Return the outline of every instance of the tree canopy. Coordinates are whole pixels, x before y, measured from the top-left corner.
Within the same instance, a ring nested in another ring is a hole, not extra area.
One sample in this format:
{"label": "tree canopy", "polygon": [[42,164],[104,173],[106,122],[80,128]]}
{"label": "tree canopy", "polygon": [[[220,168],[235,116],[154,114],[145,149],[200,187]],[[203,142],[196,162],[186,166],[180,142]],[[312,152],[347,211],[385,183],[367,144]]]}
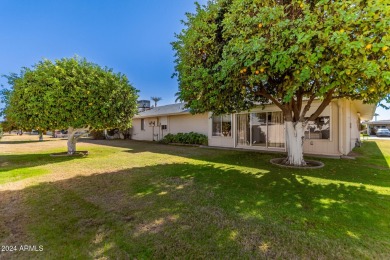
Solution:
{"label": "tree canopy", "polygon": [[[211,111],[217,114],[231,113],[249,110],[257,105],[273,103],[283,112],[286,128],[287,159],[283,162],[290,165],[301,166],[306,164],[303,158],[303,147],[304,133],[308,121],[314,121],[334,99],[346,98],[362,100],[367,103],[375,104],[383,100],[390,101],[390,72],[389,68],[390,26],[390,7],[387,0],[332,1],[328,0],[215,0],[209,2],[204,6],[197,5],[196,13],[187,15],[187,19],[184,23],[185,29],[178,35],[173,47],[176,52],[176,68],[179,84],[178,98],[187,102],[187,106],[195,113]],[[314,100],[322,101],[312,114],[306,116]]]}
{"label": "tree canopy", "polygon": [[131,85],[125,75],[118,73],[114,73],[112,69],[104,68],[80,58],[64,58],[53,62],[49,60],[42,60],[30,68],[22,68],[20,75],[12,74],[7,77],[12,87],[5,111],[6,118],[10,120],[20,127],[40,130],[78,128],[102,129],[111,128],[118,128],[125,129],[131,127],[131,119],[136,112],[137,90]]}
{"label": "tree canopy", "polygon": [[[390,41],[390,7],[385,0],[330,1],[326,0],[300,1],[237,0],[214,0],[203,6],[197,5],[196,13],[187,15],[187,20],[183,22],[186,27],[177,37],[177,41],[172,44],[176,54],[176,68],[179,84],[178,98],[187,102],[188,106],[196,113],[212,111],[218,114],[248,110],[257,104],[267,104],[271,101],[283,111],[286,121],[296,121],[314,120],[333,99],[340,98],[358,99],[368,103],[377,103],[384,100],[390,101],[390,71],[389,67]],[[305,117],[314,99],[319,99],[323,101],[315,113]]]}

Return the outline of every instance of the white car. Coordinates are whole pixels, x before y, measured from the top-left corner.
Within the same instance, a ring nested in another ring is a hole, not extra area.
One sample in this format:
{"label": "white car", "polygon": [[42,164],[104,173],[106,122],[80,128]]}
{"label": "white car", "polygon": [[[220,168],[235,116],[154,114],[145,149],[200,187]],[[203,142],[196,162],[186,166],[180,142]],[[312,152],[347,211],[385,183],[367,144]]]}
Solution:
{"label": "white car", "polygon": [[390,137],[390,131],[389,129],[381,128],[382,129],[378,129],[376,133],[376,136],[379,137]]}

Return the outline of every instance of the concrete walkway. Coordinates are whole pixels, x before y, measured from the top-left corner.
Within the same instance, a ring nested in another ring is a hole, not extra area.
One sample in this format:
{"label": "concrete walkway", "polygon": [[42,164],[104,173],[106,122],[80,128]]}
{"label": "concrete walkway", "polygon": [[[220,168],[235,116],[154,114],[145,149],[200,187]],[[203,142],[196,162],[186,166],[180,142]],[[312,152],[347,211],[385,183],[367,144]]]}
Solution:
{"label": "concrete walkway", "polygon": [[361,139],[362,141],[367,140],[385,140],[390,141],[390,137],[378,137],[374,135],[372,135],[368,137],[361,137]]}

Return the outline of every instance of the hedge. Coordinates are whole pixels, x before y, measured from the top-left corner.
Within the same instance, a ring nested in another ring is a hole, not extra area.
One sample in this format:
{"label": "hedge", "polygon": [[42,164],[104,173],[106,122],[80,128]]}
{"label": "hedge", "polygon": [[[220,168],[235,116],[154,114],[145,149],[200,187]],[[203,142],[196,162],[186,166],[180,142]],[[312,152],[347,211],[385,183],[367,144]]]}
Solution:
{"label": "hedge", "polygon": [[165,144],[172,143],[192,144],[203,145],[208,145],[208,139],[206,135],[193,132],[188,133],[168,134],[164,136],[164,137],[160,142]]}

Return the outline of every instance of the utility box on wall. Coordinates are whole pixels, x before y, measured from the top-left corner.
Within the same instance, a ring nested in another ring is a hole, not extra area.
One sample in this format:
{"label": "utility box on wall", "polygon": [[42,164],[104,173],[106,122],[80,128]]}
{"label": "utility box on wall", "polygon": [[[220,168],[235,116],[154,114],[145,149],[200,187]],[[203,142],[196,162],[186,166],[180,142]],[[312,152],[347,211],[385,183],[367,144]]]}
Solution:
{"label": "utility box on wall", "polygon": [[168,125],[168,119],[165,115],[164,117],[160,117],[159,119],[159,123],[162,125]]}

